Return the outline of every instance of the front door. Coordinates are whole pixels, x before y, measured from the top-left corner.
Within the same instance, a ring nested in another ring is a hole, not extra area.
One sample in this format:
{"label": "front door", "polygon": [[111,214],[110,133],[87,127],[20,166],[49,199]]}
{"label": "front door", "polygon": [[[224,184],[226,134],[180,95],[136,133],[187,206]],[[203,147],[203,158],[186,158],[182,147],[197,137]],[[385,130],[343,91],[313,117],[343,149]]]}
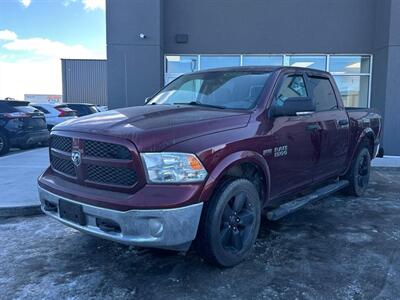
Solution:
{"label": "front door", "polygon": [[[316,139],[315,120],[312,112],[304,112],[295,116],[281,116],[271,118],[271,127],[265,137],[265,143],[266,149],[262,152],[268,163],[270,169],[271,183],[271,199],[276,198],[295,190],[300,187],[312,183],[316,156],[319,148],[318,139]],[[286,74],[281,78],[279,87],[273,98],[272,106],[280,106],[286,99],[294,97],[308,97],[309,95],[305,83],[305,79],[302,73],[296,73],[294,74]]]}

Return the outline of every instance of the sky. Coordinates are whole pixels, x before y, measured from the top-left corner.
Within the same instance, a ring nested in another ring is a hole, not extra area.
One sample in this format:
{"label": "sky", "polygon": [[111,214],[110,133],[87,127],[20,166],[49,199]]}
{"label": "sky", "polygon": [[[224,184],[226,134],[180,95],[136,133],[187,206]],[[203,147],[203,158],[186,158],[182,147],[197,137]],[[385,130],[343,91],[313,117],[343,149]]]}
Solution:
{"label": "sky", "polygon": [[106,59],[106,51],[105,0],[0,0],[0,99],[7,97],[24,100],[24,94],[62,94],[61,63],[61,58]]}

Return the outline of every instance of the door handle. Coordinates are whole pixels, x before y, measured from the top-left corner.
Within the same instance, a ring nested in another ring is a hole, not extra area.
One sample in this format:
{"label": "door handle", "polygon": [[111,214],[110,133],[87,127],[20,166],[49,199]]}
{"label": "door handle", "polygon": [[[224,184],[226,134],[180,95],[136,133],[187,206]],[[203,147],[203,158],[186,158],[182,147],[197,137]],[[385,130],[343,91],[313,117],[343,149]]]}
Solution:
{"label": "door handle", "polygon": [[322,129],[320,125],[318,124],[310,124],[306,126],[306,129],[309,131],[317,131]]}
{"label": "door handle", "polygon": [[348,119],[341,119],[343,120],[339,120],[338,123],[339,126],[344,126],[349,124],[349,123]]}

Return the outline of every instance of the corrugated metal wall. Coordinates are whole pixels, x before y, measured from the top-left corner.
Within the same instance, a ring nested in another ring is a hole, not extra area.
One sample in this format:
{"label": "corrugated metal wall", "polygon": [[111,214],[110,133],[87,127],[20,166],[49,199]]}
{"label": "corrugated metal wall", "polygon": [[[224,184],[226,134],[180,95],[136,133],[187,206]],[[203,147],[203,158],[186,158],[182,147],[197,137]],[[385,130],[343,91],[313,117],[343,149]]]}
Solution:
{"label": "corrugated metal wall", "polygon": [[62,79],[63,101],[67,103],[90,103],[98,105],[107,105],[107,60],[68,59],[62,59]]}

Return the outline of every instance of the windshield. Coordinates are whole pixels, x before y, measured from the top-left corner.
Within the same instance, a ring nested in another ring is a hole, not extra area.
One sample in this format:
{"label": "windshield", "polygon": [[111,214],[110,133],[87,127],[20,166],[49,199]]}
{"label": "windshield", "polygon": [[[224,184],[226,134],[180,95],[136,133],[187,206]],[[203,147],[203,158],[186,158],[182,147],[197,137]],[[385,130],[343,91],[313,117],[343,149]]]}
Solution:
{"label": "windshield", "polygon": [[205,106],[218,108],[241,109],[252,109],[256,104],[268,77],[271,72],[261,72],[257,71],[253,72],[246,71],[228,72],[217,71],[215,72],[199,73],[184,75],[179,78],[168,85],[150,100],[148,104],[153,104],[176,105],[180,104]]}

